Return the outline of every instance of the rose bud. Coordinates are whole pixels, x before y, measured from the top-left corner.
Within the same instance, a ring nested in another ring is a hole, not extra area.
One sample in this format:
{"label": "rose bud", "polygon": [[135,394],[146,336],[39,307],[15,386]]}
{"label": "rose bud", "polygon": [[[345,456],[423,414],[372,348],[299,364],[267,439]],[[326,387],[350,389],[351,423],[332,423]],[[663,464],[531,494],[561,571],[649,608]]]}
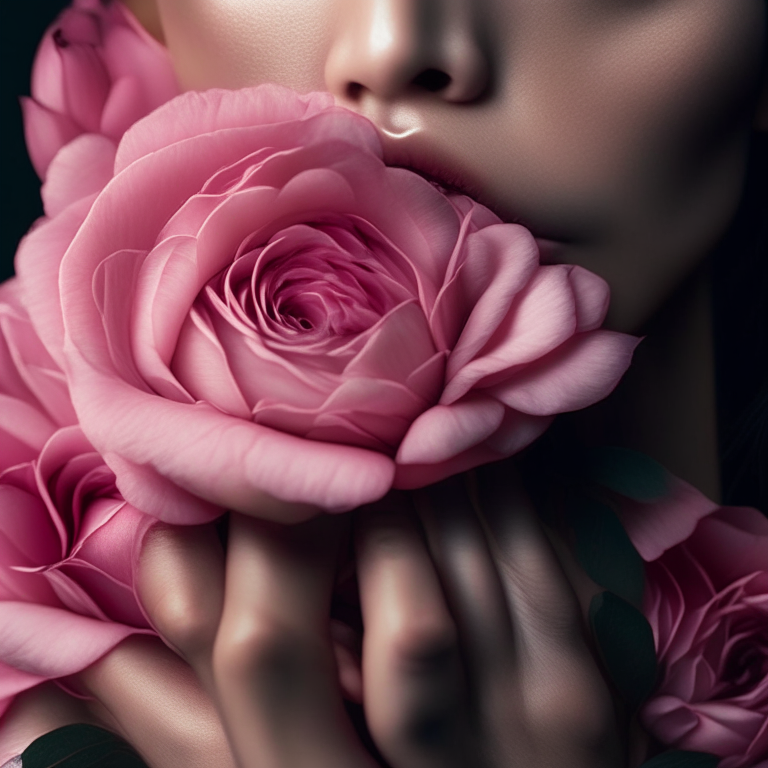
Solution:
{"label": "rose bud", "polygon": [[121,3],[98,0],[75,0],[46,31],[33,64],[31,89],[32,97],[22,99],[27,146],[33,165],[41,179],[47,179],[52,161],[59,167],[54,189],[44,188],[46,211],[51,216],[69,203],[100,189],[110,178],[116,145],[129,126],[180,92],[167,49],[151,37]]}

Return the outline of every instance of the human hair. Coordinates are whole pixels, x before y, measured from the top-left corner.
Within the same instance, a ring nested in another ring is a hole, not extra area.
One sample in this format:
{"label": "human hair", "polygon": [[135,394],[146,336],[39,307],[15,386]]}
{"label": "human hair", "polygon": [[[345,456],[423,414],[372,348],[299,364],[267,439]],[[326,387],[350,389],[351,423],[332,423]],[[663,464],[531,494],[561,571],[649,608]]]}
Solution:
{"label": "human hair", "polygon": [[730,228],[713,253],[713,310],[719,442],[723,500],[724,504],[756,506],[768,515],[768,367],[768,133],[754,134],[742,201]]}

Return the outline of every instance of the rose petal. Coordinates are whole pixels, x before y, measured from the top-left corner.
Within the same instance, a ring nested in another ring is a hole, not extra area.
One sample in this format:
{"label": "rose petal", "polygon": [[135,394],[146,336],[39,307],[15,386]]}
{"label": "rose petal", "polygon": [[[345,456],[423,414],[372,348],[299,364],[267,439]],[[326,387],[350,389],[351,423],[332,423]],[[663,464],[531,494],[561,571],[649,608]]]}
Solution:
{"label": "rose petal", "polygon": [[[315,504],[327,510],[347,510],[381,498],[390,487],[395,468],[388,457],[348,446],[313,443],[225,415],[205,405],[187,406],[137,392],[114,378],[75,403],[81,415],[92,424],[91,438],[97,448],[106,437],[111,448],[103,456],[118,477],[118,488],[131,504],[167,522],[193,523],[211,520],[214,509],[190,498],[190,492],[204,501],[262,517],[273,505],[271,497],[279,497],[288,502]],[[107,406],[112,417],[107,425],[97,416]],[[96,393],[102,392],[105,399],[102,403]]]}
{"label": "rose petal", "polygon": [[0,472],[15,465],[35,458],[46,441],[55,430],[56,426],[47,415],[43,414],[40,409],[20,400],[0,394]]}
{"label": "rose petal", "polygon": [[648,503],[639,503],[627,499],[617,506],[617,513],[633,544],[646,562],[656,560],[665,551],[685,540],[691,535],[699,520],[715,511],[718,506],[686,482],[668,475],[668,495],[654,502]]}
{"label": "rose petal", "polygon": [[600,276],[575,264],[570,271],[569,276],[575,300],[577,320],[577,332],[591,331],[599,328],[605,318],[610,303],[610,289],[607,282]]}
{"label": "rose petal", "polygon": [[41,192],[46,215],[50,217],[55,217],[70,205],[78,200],[91,197],[102,190],[112,178],[116,146],[113,141],[97,134],[84,134],[69,142],[51,161]]}
{"label": "rose petal", "polygon": [[9,568],[13,566],[32,567],[57,561],[61,555],[61,548],[57,531],[51,523],[44,505],[33,493],[8,482],[8,474],[0,476],[0,534],[12,547],[17,554],[17,559],[2,561],[2,568]]}
{"label": "rose petal", "polygon": [[[442,404],[449,404],[465,394],[481,380],[538,360],[571,338],[576,328],[576,306],[569,279],[570,266],[557,265],[544,267],[536,271],[515,304],[495,330],[493,337],[489,340],[483,353],[456,371],[449,380],[441,400]],[[453,369],[449,358],[449,369]]]}
{"label": "rose petal", "polygon": [[[187,108],[181,113],[173,100],[159,108],[145,120],[142,127],[128,130],[121,143],[116,164],[118,173],[137,160],[153,153],[162,148],[177,144],[194,137],[226,129],[270,125],[309,118],[333,106],[333,98],[330,94],[314,93],[298,98],[294,91],[271,84],[251,91],[251,97],[246,101],[234,91],[214,89],[197,93],[187,93],[181,96]],[[380,142],[374,128],[356,120],[351,122],[347,114],[340,110],[333,115],[331,128],[337,130],[341,122],[345,126],[339,133],[351,139],[355,138],[369,151],[380,154]]]}
{"label": "rose petal", "polygon": [[15,266],[19,281],[21,295],[36,332],[52,357],[59,366],[63,367],[63,323],[58,280],[59,268],[65,252],[84,220],[93,202],[93,198],[84,198],[69,207],[54,219],[40,221],[22,240],[16,255]]}
{"label": "rose petal", "polygon": [[513,455],[526,447],[545,432],[555,418],[551,416],[537,416],[506,409],[504,419],[497,432],[486,440],[487,445],[504,457]]}
{"label": "rose petal", "polygon": [[63,112],[68,115],[86,132],[97,132],[100,127],[101,112],[109,91],[110,84],[108,74],[98,53],[91,45],[70,44],[64,47],[58,47],[62,68],[62,90],[65,102]]}
{"label": "rose petal", "polygon": [[612,391],[629,366],[633,352],[638,342],[637,338],[624,334],[601,330],[574,336],[542,360],[511,377],[508,382],[501,383],[491,388],[493,395],[513,409],[534,415],[549,415],[581,409],[606,397]]}
{"label": "rose petal", "polygon": [[[0,602],[0,657],[4,664],[30,675],[45,679],[55,679],[78,673],[89,666],[111,650],[124,639],[140,630],[75,614],[69,611],[45,606],[14,602]],[[51,644],[50,637],[56,637],[56,644]],[[0,688],[0,695],[5,695],[6,691]]]}
{"label": "rose petal", "polygon": [[437,464],[415,464],[397,465],[395,477],[392,487],[396,489],[407,490],[419,488],[438,482],[449,477],[469,470],[480,465],[497,461],[505,457],[485,444],[481,443],[458,455],[444,462]]}
{"label": "rose petal", "polygon": [[[707,517],[707,524],[698,526],[691,535],[688,545],[698,553],[700,558],[706,558],[708,574],[719,590],[723,589],[745,573],[762,571],[768,573],[768,519],[756,509],[733,507],[723,507]],[[701,510],[706,505],[702,502]]]}
{"label": "rose petal", "polygon": [[380,323],[374,331],[361,351],[345,369],[345,375],[351,377],[381,378],[404,382],[419,367],[434,356],[436,351],[426,319],[420,306],[414,301],[402,304],[391,311]]}
{"label": "rose petal", "polygon": [[481,350],[507,315],[514,299],[529,282],[538,264],[538,250],[532,236],[522,227],[509,224],[498,224],[469,235],[464,246],[465,254],[454,275],[443,290],[436,304],[432,319],[439,329],[439,337],[445,340],[447,348],[452,349],[448,364],[447,376],[449,380]]}
{"label": "rose petal", "polygon": [[437,405],[423,413],[414,421],[399,448],[396,460],[399,465],[442,463],[480,443],[492,435],[502,423],[505,410],[502,404],[491,398],[478,397],[463,400],[448,406]]}
{"label": "rose petal", "polygon": [[[229,365],[226,354],[208,319],[200,311],[192,310],[187,317],[179,336],[171,366],[179,381],[186,383],[186,388],[190,395],[198,401],[214,404],[228,414],[247,419],[251,418],[251,409],[245,400]],[[155,390],[162,393],[155,382]]]}
{"label": "rose petal", "polygon": [[50,164],[60,149],[82,133],[82,129],[70,118],[46,107],[27,97],[21,97],[21,104],[24,121],[24,129],[26,146],[32,163],[40,179],[45,179]]}

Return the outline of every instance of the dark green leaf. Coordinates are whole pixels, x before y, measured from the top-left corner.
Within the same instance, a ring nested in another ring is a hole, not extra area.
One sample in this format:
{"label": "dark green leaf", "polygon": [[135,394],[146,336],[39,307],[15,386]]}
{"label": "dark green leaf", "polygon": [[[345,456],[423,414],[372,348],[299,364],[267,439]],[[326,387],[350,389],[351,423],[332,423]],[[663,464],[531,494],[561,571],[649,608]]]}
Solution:
{"label": "dark green leaf", "polygon": [[22,768],[148,768],[133,749],[123,740],[110,732],[94,726],[81,724],[66,726],[49,733],[38,739],[22,753]]}
{"label": "dark green leaf", "polygon": [[628,536],[616,514],[608,506],[582,496],[571,500],[568,505],[569,519],[575,538],[575,553],[581,565],[592,580],[636,606],[641,606],[644,584],[644,563]]}
{"label": "dark green leaf", "polygon": [[716,768],[720,762],[720,758],[716,756],[704,753],[680,751],[674,751],[659,755],[643,764],[640,768]]}
{"label": "dark green leaf", "polygon": [[651,627],[641,612],[626,601],[610,592],[604,592],[593,597],[589,610],[590,621],[605,668],[619,692],[632,711],[636,711],[654,688],[657,671],[655,647]]}
{"label": "dark green leaf", "polygon": [[591,479],[601,485],[622,495],[640,502],[649,502],[664,496],[668,490],[668,474],[662,466],[646,455],[629,449],[606,447],[591,450],[586,459],[586,472]]}

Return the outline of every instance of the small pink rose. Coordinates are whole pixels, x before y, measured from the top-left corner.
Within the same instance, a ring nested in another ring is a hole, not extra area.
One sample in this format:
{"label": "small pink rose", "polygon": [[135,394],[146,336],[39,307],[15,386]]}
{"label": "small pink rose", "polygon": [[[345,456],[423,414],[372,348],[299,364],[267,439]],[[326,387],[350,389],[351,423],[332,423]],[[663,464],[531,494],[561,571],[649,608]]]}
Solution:
{"label": "small pink rose", "polygon": [[129,126],[180,92],[167,50],[149,35],[120,2],[96,0],[75,0],[47,31],[39,47],[32,71],[32,97],[22,100],[28,150],[40,178],[47,179],[43,192],[47,215],[52,215],[67,204],[96,191],[110,178],[116,145]]}
{"label": "small pink rose", "polygon": [[648,730],[668,745],[687,750],[706,752],[721,756],[720,768],[751,768],[768,760],[768,520],[755,510],[746,508],[719,508],[699,521],[690,536],[646,565],[647,582],[644,611],[653,629],[662,676],[659,686],[640,714]]}
{"label": "small pink rose", "polygon": [[113,474],[83,436],[78,426],[58,430],[47,442],[36,460],[15,466],[0,474],[0,710],[7,706],[13,696],[41,682],[67,676],[85,669],[133,632],[152,632],[134,593],[134,565],[140,540],[154,520],[125,503],[116,488]]}
{"label": "small pink rose", "polygon": [[39,341],[18,298],[16,279],[0,285],[0,716],[15,695],[43,681],[70,675],[87,667],[132,632],[149,630],[133,591],[133,569],[136,546],[153,520],[125,503],[115,487],[114,476],[75,425],[75,417],[63,374]]}
{"label": "small pink rose", "polygon": [[[269,516],[272,497],[341,511],[374,500],[393,487],[413,488],[516,452],[540,435],[558,412],[579,409],[607,396],[627,367],[637,339],[598,329],[607,310],[608,288],[602,279],[576,266],[540,266],[535,240],[523,227],[507,224],[466,197],[447,196],[415,173],[385,166],[376,129],[362,117],[334,106],[329,94],[300,95],[272,85],[253,89],[185,94],[138,123],[124,137],[117,155],[116,176],[95,201],[62,261],[58,284],[35,281],[63,252],[42,247],[33,235],[18,260],[33,318],[55,356],[63,354],[82,428],[116,474],[120,490],[131,503],[170,522],[202,522],[228,508]],[[47,263],[44,270],[31,269],[26,262]]]}

